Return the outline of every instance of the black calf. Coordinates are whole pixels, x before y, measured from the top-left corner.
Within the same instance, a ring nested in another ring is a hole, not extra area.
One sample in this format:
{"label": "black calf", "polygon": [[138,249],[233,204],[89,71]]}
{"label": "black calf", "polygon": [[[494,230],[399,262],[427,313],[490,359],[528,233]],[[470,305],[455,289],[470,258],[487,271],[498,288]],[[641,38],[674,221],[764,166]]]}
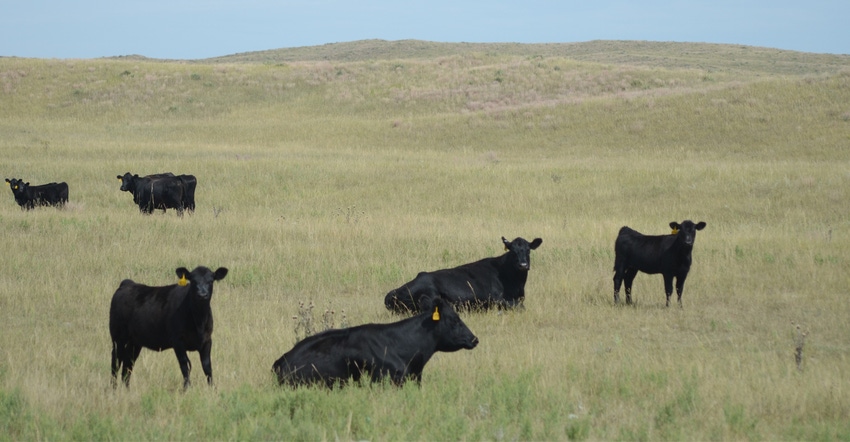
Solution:
{"label": "black calf", "polygon": [[679,306],[683,306],[681,300],[684,283],[689,271],[692,260],[691,254],[697,230],[702,230],[706,225],[705,221],[694,224],[690,219],[681,223],[671,222],[670,227],[674,230],[672,235],[646,236],[626,226],[621,228],[615,243],[614,286],[614,302],[618,303],[621,283],[625,281],[626,304],[632,304],[631,291],[632,283],[638,271],[650,274],[663,274],[666,297],[666,304],[668,308],[673,289],[673,279],[676,278],[676,289]]}
{"label": "black calf", "polygon": [[224,278],[228,272],[227,268],[219,268],[214,272],[205,267],[197,267],[191,272],[182,267],[175,270],[179,280],[178,284],[159,287],[146,286],[127,279],[122,282],[113,296],[110,309],[109,329],[113,345],[112,352],[112,366],[113,386],[117,384],[117,373],[122,368],[122,378],[127,387],[136,360],[143,347],[158,351],[173,348],[183,375],[185,389],[190,385],[189,376],[192,367],[186,351],[198,351],[208,383],[212,385],[212,371],[210,355],[212,342],[213,320],[210,303],[213,292],[213,283]]}

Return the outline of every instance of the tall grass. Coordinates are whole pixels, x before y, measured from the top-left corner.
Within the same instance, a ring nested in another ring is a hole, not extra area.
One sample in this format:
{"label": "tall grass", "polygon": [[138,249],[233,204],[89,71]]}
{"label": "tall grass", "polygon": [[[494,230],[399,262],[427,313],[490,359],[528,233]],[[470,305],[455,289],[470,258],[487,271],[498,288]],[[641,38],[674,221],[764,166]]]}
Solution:
{"label": "tall grass", "polygon": [[[840,69],[808,76],[762,68],[757,75],[717,72],[687,66],[656,68],[625,63],[598,64],[566,57],[476,53],[405,59],[274,64],[189,63],[136,60],[0,60],[0,147],[3,175],[36,182],[68,181],[71,201],[67,208],[21,212],[8,192],[0,210],[4,264],[0,277],[0,431],[13,439],[850,439],[846,286],[850,237],[847,213],[850,76]],[[422,386],[290,390],[274,385],[271,363],[296,342],[300,304],[313,304],[314,325],[331,309],[350,325],[397,320],[382,307],[383,294],[421,272],[503,253],[500,237],[543,237],[543,245],[533,253],[525,310],[463,315],[482,343],[472,351],[437,355],[425,369]],[[171,284],[176,266],[230,267],[214,296],[214,388],[204,387],[195,353],[194,387],[184,394],[174,353],[143,350],[129,390],[109,388],[109,298],[124,277],[152,285]],[[699,234],[681,308],[665,308],[661,277],[640,274],[634,284],[635,307],[614,307],[612,294],[613,239],[622,224],[650,234],[667,233],[667,223],[687,219],[709,223]],[[174,213],[141,215],[114,177],[126,173],[193,173],[198,177],[197,212],[179,219]],[[670,59],[693,57],[667,48]]]}

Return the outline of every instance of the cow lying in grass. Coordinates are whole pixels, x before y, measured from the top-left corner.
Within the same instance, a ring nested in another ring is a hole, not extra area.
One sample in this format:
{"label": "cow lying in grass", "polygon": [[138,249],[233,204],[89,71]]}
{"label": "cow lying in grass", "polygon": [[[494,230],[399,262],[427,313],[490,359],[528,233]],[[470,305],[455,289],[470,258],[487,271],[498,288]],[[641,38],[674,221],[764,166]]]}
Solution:
{"label": "cow lying in grass", "polygon": [[626,304],[632,304],[631,289],[632,283],[638,271],[650,274],[662,273],[664,281],[667,306],[669,306],[673,288],[673,279],[676,278],[676,289],[679,306],[682,307],[682,295],[684,283],[690,269],[692,260],[691,254],[697,230],[701,230],[706,226],[706,222],[693,223],[690,219],[681,223],[671,222],[670,226],[673,230],[673,235],[647,236],[625,226],[621,228],[615,242],[614,287],[614,302],[618,303],[621,283],[625,283]]}
{"label": "cow lying in grass", "polygon": [[380,382],[387,377],[394,385],[401,385],[409,379],[421,382],[423,368],[435,352],[452,352],[462,349],[474,349],[479,342],[448,302],[438,298],[422,301],[429,311],[397,322],[386,324],[368,324],[342,329],[328,330],[306,338],[299,342],[273,364],[273,372],[277,375],[279,383],[294,386],[316,384],[331,388],[336,384],[345,384],[350,378],[359,383],[364,376],[374,382]]}
{"label": "cow lying in grass", "polygon": [[502,242],[507,252],[500,256],[487,258],[453,268],[420,273],[411,281],[385,295],[385,308],[398,313],[424,311],[419,304],[422,298],[444,297],[458,309],[484,310],[495,307],[502,308],[511,308],[521,305],[525,296],[524,290],[530,268],[530,252],[540,246],[542,239],[536,238],[530,243],[522,237],[509,241],[502,237]]}
{"label": "cow lying in grass", "polygon": [[191,364],[187,355],[187,351],[198,351],[203,369],[209,384],[212,384],[212,370],[210,356],[212,342],[213,320],[210,303],[213,292],[213,283],[224,278],[228,272],[227,268],[219,268],[214,272],[205,267],[197,267],[191,272],[182,267],[175,270],[180,282],[176,284],[160,287],[153,287],[140,284],[128,279],[123,280],[113,296],[110,309],[109,328],[112,341],[112,366],[113,386],[117,385],[117,373],[122,368],[122,378],[127,387],[136,360],[143,347],[157,351],[173,349],[178,360],[184,380],[184,389],[190,385]]}

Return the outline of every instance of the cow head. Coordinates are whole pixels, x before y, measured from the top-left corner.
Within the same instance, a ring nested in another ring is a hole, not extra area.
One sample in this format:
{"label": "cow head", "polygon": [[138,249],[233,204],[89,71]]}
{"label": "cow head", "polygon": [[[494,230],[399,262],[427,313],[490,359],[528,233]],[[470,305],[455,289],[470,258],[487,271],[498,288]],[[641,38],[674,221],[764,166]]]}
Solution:
{"label": "cow head", "polygon": [[207,300],[211,299],[213,291],[213,283],[224,278],[228,272],[228,268],[220,267],[214,272],[207,267],[199,266],[190,272],[187,268],[181,267],[176,269],[176,273],[179,279],[178,285],[189,285],[190,291],[202,299]]}
{"label": "cow head", "polygon": [[133,184],[135,179],[138,178],[138,175],[133,175],[127,171],[123,176],[118,174],[117,179],[121,181],[120,191],[133,191]]}
{"label": "cow head", "polygon": [[526,240],[520,237],[515,238],[513,241],[509,241],[504,237],[502,237],[502,241],[506,250],[514,263],[518,269],[526,271],[530,270],[530,251],[538,248],[542,242],[542,238],[536,238],[530,243]]}
{"label": "cow head", "polygon": [[17,203],[23,207],[27,202],[28,199],[25,193],[26,184],[29,184],[23,182],[23,180],[13,178],[9,180],[7,177],[6,181],[10,188],[13,194],[14,198]]}
{"label": "cow head", "polygon": [[696,231],[701,230],[706,226],[705,222],[694,223],[689,220],[685,220],[680,224],[676,222],[671,222],[669,225],[674,232],[686,245],[691,246],[694,244],[696,233]]}
{"label": "cow head", "polygon": [[21,180],[13,178],[11,179],[6,178],[5,180],[7,184],[13,192],[14,193],[18,193]]}
{"label": "cow head", "polygon": [[473,349],[479,344],[478,339],[461,319],[449,302],[439,296],[434,296],[421,299],[420,305],[423,312],[420,317],[435,330],[437,341],[437,351],[452,352],[462,349]]}

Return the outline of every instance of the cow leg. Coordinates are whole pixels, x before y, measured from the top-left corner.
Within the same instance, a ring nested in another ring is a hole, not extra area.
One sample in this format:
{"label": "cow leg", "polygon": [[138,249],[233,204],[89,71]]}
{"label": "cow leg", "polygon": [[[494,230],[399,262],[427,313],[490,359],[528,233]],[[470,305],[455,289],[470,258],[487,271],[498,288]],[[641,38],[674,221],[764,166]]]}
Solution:
{"label": "cow leg", "polygon": [[681,309],[682,306],[682,298],[683,288],[686,277],[686,275],[679,275],[676,280],[676,286],[677,298],[678,304]]}
{"label": "cow leg", "polygon": [[213,385],[212,376],[211,357],[210,359],[211,351],[211,341],[208,341],[203,345],[199,351],[202,367],[207,379],[208,385]]}
{"label": "cow leg", "polygon": [[112,385],[113,389],[117,387],[117,380],[118,372],[121,366],[121,363],[118,357],[118,344],[113,341],[113,346],[111,354],[111,365]]}
{"label": "cow leg", "polygon": [[663,274],[665,290],[666,298],[666,305],[668,308],[670,304],[670,300],[673,290],[673,280],[674,276],[671,274]]}
{"label": "cow leg", "polygon": [[613,278],[614,286],[614,302],[615,304],[619,303],[619,293],[623,279],[623,269],[615,269],[615,273]]}
{"label": "cow leg", "polygon": [[631,269],[626,269],[624,278],[626,301],[627,304],[632,304],[632,298],[631,294],[632,288],[632,284],[637,274],[637,269],[629,268]]}
{"label": "cow leg", "polygon": [[137,347],[129,344],[124,346],[118,345],[118,357],[120,361],[119,365],[123,365],[122,372],[122,379],[126,387],[129,387],[129,383],[135,362],[141,351],[141,346]]}
{"label": "cow leg", "polygon": [[180,367],[184,380],[184,390],[190,386],[190,381],[191,363],[189,359],[185,349],[175,347],[174,351],[179,363]]}

